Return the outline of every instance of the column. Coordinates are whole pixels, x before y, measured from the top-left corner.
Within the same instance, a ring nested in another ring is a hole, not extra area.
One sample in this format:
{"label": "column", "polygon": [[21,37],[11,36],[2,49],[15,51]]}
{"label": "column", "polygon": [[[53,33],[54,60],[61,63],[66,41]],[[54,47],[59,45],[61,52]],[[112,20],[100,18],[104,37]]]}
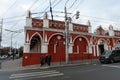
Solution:
{"label": "column", "polygon": [[99,56],[99,50],[98,45],[96,45],[97,51],[97,56]]}
{"label": "column", "polygon": [[92,54],[92,45],[89,45],[88,48],[88,53],[91,54]]}
{"label": "column", "polygon": [[95,57],[96,55],[96,49],[94,44],[93,46],[93,51]]}
{"label": "column", "polygon": [[72,31],[73,31],[73,25],[70,21],[69,26],[69,30]]}
{"label": "column", "polygon": [[24,53],[29,53],[30,51],[30,43],[25,43],[24,46]]}
{"label": "column", "polygon": [[73,53],[73,45],[71,43],[69,46],[69,53]]}
{"label": "column", "polygon": [[48,53],[48,43],[42,43],[41,48],[41,53]]}

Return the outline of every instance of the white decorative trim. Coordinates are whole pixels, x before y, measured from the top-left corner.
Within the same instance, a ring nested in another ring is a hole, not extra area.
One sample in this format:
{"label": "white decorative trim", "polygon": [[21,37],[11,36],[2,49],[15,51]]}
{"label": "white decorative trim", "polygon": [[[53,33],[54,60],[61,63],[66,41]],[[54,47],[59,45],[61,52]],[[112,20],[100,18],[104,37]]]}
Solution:
{"label": "white decorative trim", "polygon": [[30,41],[30,43],[34,35],[37,35],[35,34],[39,35],[41,42],[42,43],[43,43],[41,35],[37,32],[36,32],[31,36]]}
{"label": "white decorative trim", "polygon": [[58,34],[57,39],[60,40],[61,38],[60,34],[59,36]]}
{"label": "white decorative trim", "polygon": [[70,43],[72,43],[72,37],[70,37]]}
{"label": "white decorative trim", "polygon": [[48,53],[48,44],[44,43],[42,43],[41,48],[41,53]]}
{"label": "white decorative trim", "polygon": [[71,23],[69,23],[69,30],[72,31],[73,31],[73,24]]}
{"label": "white decorative trim", "polygon": [[49,43],[52,37],[56,35],[60,35],[64,37],[64,34],[60,33],[55,33],[53,34],[49,37],[48,42]]}
{"label": "white decorative trim", "polygon": [[47,42],[47,35],[45,35],[45,40],[43,41]]}
{"label": "white decorative trim", "polygon": [[54,45],[54,53],[56,53],[56,49],[57,45],[55,43]]}
{"label": "white decorative trim", "polygon": [[29,53],[30,51],[30,43],[25,43],[24,46],[24,53]]}
{"label": "white decorative trim", "polygon": [[77,45],[77,52],[79,55],[79,45]]}
{"label": "white decorative trim", "polygon": [[32,18],[26,18],[26,26],[28,27],[32,27]]}
{"label": "white decorative trim", "polygon": [[99,56],[99,50],[98,45],[96,45],[97,49],[97,56]]}
{"label": "white decorative trim", "polygon": [[70,54],[73,53],[73,47],[71,43],[69,46],[69,52]]}
{"label": "white decorative trim", "polygon": [[87,42],[88,44],[89,42],[89,40],[87,39],[88,38],[82,35],[79,35],[75,37],[73,41],[73,43],[74,43],[76,39],[80,37],[84,38]]}
{"label": "white decorative trim", "polygon": [[96,55],[96,49],[94,44],[93,46],[93,51],[95,57]]}
{"label": "white decorative trim", "polygon": [[48,19],[44,19],[43,22],[43,27],[48,28],[49,28],[49,20]]}
{"label": "white decorative trim", "polygon": [[89,54],[92,54],[92,45],[90,45],[89,44],[88,49]]}
{"label": "white decorative trim", "polygon": [[29,34],[27,34],[26,41],[28,44],[29,42]]}

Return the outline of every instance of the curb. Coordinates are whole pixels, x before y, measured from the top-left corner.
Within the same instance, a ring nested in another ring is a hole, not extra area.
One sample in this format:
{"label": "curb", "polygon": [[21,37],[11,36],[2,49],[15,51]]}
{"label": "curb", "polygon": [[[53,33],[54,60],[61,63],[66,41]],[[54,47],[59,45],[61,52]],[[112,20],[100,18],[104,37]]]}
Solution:
{"label": "curb", "polygon": [[37,65],[33,65],[31,68],[31,66],[23,67],[18,67],[14,69],[1,69],[0,71],[15,71],[24,70],[37,69],[41,69],[41,70],[53,68],[59,68],[66,67],[77,66],[84,65],[95,64],[99,64],[99,62],[94,63],[89,62],[78,64],[66,64],[60,65],[46,66],[42,66],[41,68],[39,64],[37,67],[33,67]]}

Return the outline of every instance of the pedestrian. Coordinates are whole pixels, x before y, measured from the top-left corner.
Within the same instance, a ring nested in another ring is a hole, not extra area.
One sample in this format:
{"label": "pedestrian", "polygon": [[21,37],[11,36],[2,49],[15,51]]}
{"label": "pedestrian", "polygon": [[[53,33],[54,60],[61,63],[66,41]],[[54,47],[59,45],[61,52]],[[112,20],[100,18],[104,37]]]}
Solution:
{"label": "pedestrian", "polygon": [[49,67],[51,63],[51,55],[49,55],[47,54],[45,58],[45,62],[46,62]]}
{"label": "pedestrian", "polygon": [[42,55],[40,58],[40,63],[42,67],[44,64],[44,57]]}
{"label": "pedestrian", "polygon": [[49,67],[51,63],[51,55],[48,55],[47,63]]}
{"label": "pedestrian", "polygon": [[47,63],[48,58],[48,54],[46,54],[45,59],[45,63]]}

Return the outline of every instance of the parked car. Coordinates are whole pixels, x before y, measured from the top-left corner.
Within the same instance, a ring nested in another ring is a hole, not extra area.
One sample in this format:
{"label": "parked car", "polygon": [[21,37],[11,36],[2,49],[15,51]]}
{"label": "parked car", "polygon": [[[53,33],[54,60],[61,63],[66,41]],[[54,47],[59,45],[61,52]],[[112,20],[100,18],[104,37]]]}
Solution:
{"label": "parked car", "polygon": [[119,61],[120,61],[120,50],[113,50],[109,51],[110,50],[106,51],[101,55],[100,54],[99,61],[102,63],[113,63]]}
{"label": "parked car", "polygon": [[5,55],[1,55],[3,56],[0,56],[0,59],[5,59],[9,56]]}

